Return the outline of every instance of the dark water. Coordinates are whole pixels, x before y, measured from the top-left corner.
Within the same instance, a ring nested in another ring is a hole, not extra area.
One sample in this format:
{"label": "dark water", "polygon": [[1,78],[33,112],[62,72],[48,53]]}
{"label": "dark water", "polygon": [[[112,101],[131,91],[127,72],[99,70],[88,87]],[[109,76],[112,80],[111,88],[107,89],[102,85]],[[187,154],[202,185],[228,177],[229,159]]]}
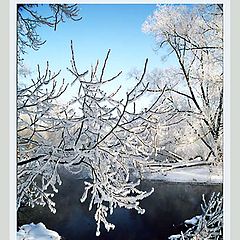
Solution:
{"label": "dark water", "polygon": [[89,240],[93,239],[106,240],[164,240],[173,234],[179,233],[182,229],[178,225],[186,219],[188,219],[201,213],[200,205],[202,198],[202,194],[205,194],[207,199],[210,197],[213,192],[222,192],[222,184],[211,185],[180,183],[166,183],[158,181],[143,181],[141,188],[150,190],[153,186],[155,191],[151,196],[141,202],[141,205],[146,211],[144,215],[139,215],[135,210],[115,209],[113,215],[109,216],[107,220],[116,225],[115,229],[108,232],[102,226],[100,238],[95,236],[96,224],[94,218],[94,211],[89,212],[88,207],[90,202],[80,203],[79,198],[82,196],[84,184],[82,180],[78,180],[68,178],[63,180],[63,185],[59,188],[59,192],[54,199],[56,203],[57,213],[53,214],[49,211],[47,207],[23,208],[18,212],[18,225],[34,222],[34,223],[43,222],[48,228],[56,231],[67,240]]}

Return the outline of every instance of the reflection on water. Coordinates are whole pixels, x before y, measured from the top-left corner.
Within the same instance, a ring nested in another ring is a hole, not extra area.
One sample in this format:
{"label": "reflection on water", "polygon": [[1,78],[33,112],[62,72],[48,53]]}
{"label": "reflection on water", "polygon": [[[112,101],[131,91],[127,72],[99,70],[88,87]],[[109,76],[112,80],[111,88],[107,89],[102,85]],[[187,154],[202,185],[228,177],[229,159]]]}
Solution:
{"label": "reflection on water", "polygon": [[96,224],[94,220],[94,211],[89,212],[88,207],[90,202],[80,203],[79,198],[82,196],[84,184],[82,180],[71,179],[68,177],[63,180],[63,185],[59,188],[59,192],[55,197],[57,213],[53,214],[45,207],[25,208],[20,210],[18,214],[18,225],[34,222],[34,223],[43,222],[48,228],[56,231],[67,240],[80,240],[85,239],[89,240],[93,239],[106,240],[164,240],[173,234],[179,233],[179,228],[174,227],[173,224],[177,225],[190,218],[201,213],[200,205],[202,198],[202,194],[206,194],[207,200],[213,192],[222,192],[222,185],[208,185],[180,183],[167,183],[156,181],[146,181],[142,182],[142,189],[150,190],[153,186],[155,191],[151,196],[141,202],[141,206],[146,209],[145,215],[139,215],[135,210],[119,209],[115,209],[114,214],[108,217],[109,221],[116,225],[116,229],[108,233],[102,226],[100,238],[95,236]]}

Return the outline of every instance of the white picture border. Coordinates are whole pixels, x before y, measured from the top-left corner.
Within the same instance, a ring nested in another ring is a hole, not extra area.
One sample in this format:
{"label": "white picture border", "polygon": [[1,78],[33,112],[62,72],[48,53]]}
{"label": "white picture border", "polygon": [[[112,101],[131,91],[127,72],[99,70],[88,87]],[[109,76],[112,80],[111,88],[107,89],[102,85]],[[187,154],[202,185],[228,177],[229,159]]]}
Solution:
{"label": "white picture border", "polygon": [[10,22],[9,36],[10,52],[10,59],[9,66],[10,64],[9,96],[9,102],[10,106],[9,115],[10,123],[9,134],[10,138],[9,147],[9,182],[10,186],[9,191],[9,202],[10,206],[9,213],[9,235],[11,240],[16,240],[16,231],[17,227],[16,220],[17,219],[16,212],[16,138],[16,66],[16,7],[18,3],[57,3],[102,4],[155,4],[174,3],[185,4],[190,3],[188,4],[224,3],[224,181],[223,185],[224,205],[224,240],[229,240],[230,239],[230,164],[230,99],[230,1],[225,0],[217,1],[207,0],[209,1],[202,0],[194,1],[186,0],[188,1],[177,0],[173,1],[169,0],[162,1],[132,0],[110,1],[112,0],[86,1],[76,0],[66,1],[60,0],[56,1],[40,0],[37,1],[31,0],[26,1],[22,0],[10,0],[9,10]]}

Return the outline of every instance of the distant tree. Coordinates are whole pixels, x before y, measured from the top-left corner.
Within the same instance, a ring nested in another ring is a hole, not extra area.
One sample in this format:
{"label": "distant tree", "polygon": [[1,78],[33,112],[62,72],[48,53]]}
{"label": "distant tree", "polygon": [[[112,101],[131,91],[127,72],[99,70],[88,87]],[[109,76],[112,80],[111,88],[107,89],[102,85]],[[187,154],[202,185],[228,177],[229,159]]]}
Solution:
{"label": "distant tree", "polygon": [[163,48],[168,49],[168,53],[164,58],[174,54],[178,64],[179,68],[171,69],[164,71],[156,71],[149,74],[148,81],[154,82],[158,86],[167,84],[165,91],[165,100],[162,106],[161,125],[161,130],[168,133],[168,143],[165,144],[166,149],[174,149],[181,155],[179,159],[184,159],[200,157],[203,160],[213,159],[215,163],[222,162],[223,154],[223,96],[224,92],[223,87],[223,10],[222,5],[217,4],[213,5],[194,5],[190,7],[182,5],[177,6],[169,5],[159,5],[154,14],[147,19],[143,25],[143,31],[153,35],[158,49]]}

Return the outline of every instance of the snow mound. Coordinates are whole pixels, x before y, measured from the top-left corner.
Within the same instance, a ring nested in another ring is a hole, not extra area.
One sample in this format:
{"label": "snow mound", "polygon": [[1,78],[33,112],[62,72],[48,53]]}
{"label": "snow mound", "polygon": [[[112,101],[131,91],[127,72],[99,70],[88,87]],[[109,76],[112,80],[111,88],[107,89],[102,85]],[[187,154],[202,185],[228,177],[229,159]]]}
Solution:
{"label": "snow mound", "polygon": [[17,240],[60,240],[61,238],[58,234],[58,233],[51,230],[48,230],[43,223],[40,223],[36,224],[32,223],[30,224],[26,224],[20,227],[20,229],[17,233]]}
{"label": "snow mound", "polygon": [[198,216],[196,216],[190,219],[185,220],[184,223],[189,225],[193,225],[193,226],[197,224],[202,216],[200,215]]}

